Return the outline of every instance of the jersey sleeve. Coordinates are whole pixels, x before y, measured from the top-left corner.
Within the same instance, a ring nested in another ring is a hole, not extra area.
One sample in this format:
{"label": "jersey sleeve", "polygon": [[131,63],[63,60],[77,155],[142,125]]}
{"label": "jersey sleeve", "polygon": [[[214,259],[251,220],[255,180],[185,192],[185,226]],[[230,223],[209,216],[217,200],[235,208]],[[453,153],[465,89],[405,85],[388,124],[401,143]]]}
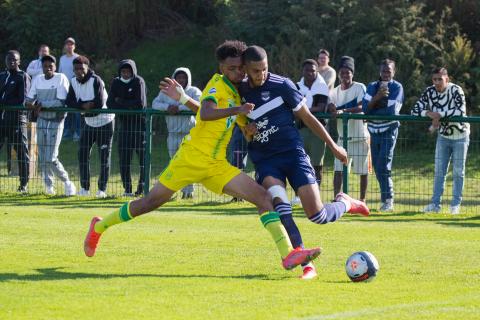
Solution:
{"label": "jersey sleeve", "polygon": [[223,93],[221,83],[221,79],[220,75],[215,75],[208,83],[206,87],[204,89],[200,98],[200,103],[201,103],[206,100],[208,100],[212,101],[218,105]]}
{"label": "jersey sleeve", "polygon": [[238,115],[236,118],[236,122],[238,126],[243,127],[245,127],[248,123],[248,118],[244,115]]}
{"label": "jersey sleeve", "polygon": [[301,107],[303,105],[306,103],[306,99],[302,94],[296,87],[294,83],[290,80],[289,79],[285,79],[284,83],[282,85],[282,97],[284,101],[286,106],[294,111],[298,111]]}

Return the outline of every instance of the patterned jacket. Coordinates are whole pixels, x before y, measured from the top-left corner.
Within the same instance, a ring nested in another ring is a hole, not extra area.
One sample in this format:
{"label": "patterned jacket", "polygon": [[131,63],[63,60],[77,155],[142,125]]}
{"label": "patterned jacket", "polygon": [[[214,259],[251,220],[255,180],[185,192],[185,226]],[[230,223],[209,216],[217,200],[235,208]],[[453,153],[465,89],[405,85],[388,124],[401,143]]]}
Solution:
{"label": "patterned jacket", "polygon": [[461,87],[452,83],[448,83],[447,88],[442,92],[437,91],[434,86],[431,86],[426,89],[411,111],[412,115],[422,116],[426,116],[427,111],[437,112],[442,116],[439,132],[442,135],[447,138],[454,139],[460,139],[468,136],[470,132],[469,123],[459,122],[448,122],[448,118],[456,116],[466,117],[466,105],[464,93]]}

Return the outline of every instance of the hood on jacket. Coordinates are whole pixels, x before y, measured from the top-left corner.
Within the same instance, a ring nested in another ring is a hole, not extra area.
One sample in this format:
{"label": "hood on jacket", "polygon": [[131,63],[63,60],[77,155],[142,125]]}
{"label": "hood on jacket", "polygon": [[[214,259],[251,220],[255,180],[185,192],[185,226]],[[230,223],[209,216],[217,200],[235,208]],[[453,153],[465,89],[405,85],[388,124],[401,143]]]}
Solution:
{"label": "hood on jacket", "polygon": [[133,77],[133,78],[137,77],[137,69],[135,61],[134,61],[130,59],[123,59],[125,60],[121,60],[118,67],[118,76],[120,79],[121,75],[121,71],[119,71],[123,68],[121,67],[128,66],[132,69]]}
{"label": "hood on jacket", "polygon": [[184,89],[184,90],[188,90],[191,86],[191,73],[189,69],[190,68],[183,67],[179,67],[174,71],[172,75],[172,79],[174,79],[177,73],[182,72],[186,73],[187,77],[187,85]]}

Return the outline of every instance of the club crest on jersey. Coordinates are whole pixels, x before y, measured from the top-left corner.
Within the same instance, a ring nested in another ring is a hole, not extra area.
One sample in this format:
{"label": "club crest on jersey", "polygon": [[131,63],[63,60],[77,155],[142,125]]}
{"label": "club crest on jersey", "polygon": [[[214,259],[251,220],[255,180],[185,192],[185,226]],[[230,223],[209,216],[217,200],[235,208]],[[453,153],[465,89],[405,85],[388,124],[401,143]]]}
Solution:
{"label": "club crest on jersey", "polygon": [[212,87],[208,92],[209,94],[213,94],[217,92],[216,88],[214,87]]}
{"label": "club crest on jersey", "polygon": [[261,92],[261,97],[263,101],[266,101],[270,100],[270,92],[268,91],[265,91]]}

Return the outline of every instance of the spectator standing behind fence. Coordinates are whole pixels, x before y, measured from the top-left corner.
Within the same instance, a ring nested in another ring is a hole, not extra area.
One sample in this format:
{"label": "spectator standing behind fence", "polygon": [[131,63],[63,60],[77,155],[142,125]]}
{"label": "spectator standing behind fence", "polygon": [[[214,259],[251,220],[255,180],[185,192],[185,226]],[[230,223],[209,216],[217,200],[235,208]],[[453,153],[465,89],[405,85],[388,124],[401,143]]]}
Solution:
{"label": "spectator standing behind fence", "polygon": [[[139,179],[135,195],[138,196],[144,193],[145,141],[145,118],[143,114],[117,114],[118,136],[118,145],[121,177],[124,189],[124,196],[133,196],[132,190],[131,171],[130,166],[132,158],[134,152],[139,156]],[[118,77],[114,78],[108,96],[107,103],[107,107],[113,109],[134,110],[141,111],[146,108],[146,88],[144,79],[137,74],[137,68],[135,62],[130,59],[120,61],[118,71]]]}
{"label": "spectator standing behind fence", "polygon": [[329,52],[325,49],[320,49],[318,55],[318,59],[317,57],[319,67],[318,71],[326,83],[328,87],[329,91],[331,91],[334,87],[337,75],[336,74],[336,70],[329,65],[330,60],[330,56]]}
{"label": "spectator standing behind fence", "polygon": [[[100,159],[100,174],[98,182],[98,190],[96,194],[97,198],[103,198],[107,197],[107,184],[109,176],[112,144],[114,128],[114,114],[100,113],[90,113],[86,112],[84,115],[86,124],[81,130],[80,143],[78,154],[80,173],[80,181],[81,189],[78,194],[80,196],[88,196],[90,188],[90,155],[93,144],[97,143]],[[103,80],[90,69],[90,63],[87,57],[79,56],[73,60],[73,64],[75,77],[71,79],[69,90],[66,101],[67,107],[76,108],[86,111],[94,109],[106,109],[107,94]]]}
{"label": "spectator standing behind fence", "polygon": [[[243,133],[239,126],[236,123],[232,132],[232,136],[229,143],[228,150],[230,150],[229,163],[243,171],[247,167],[248,153],[248,143]],[[232,197],[231,202],[243,202],[243,199],[236,197]]]}
{"label": "spectator standing behind fence", "polygon": [[[306,99],[306,104],[312,114],[319,113],[323,113],[327,112],[327,106],[329,94],[329,89],[323,78],[318,72],[318,65],[316,61],[312,59],[306,59],[302,65],[302,77],[297,84],[299,90]],[[297,120],[297,126],[304,142],[304,147],[307,154],[310,158],[310,162],[315,172],[317,182],[320,188],[323,172],[323,165],[326,143],[321,139],[307,127],[304,124],[301,120]],[[297,195],[291,202],[292,205],[301,203]],[[323,119],[318,120],[326,127],[326,121]]]}
{"label": "spectator standing behind fence", "polygon": [[41,44],[38,51],[38,59],[36,59],[30,62],[28,66],[26,71],[29,76],[30,76],[32,80],[38,75],[43,75],[43,69],[41,60],[43,56],[50,55],[50,50],[47,44]]}
{"label": "spectator standing behind fence", "polygon": [[[170,158],[173,158],[179,147],[183,139],[195,125],[195,117],[191,115],[183,115],[178,113],[181,111],[190,111],[190,109],[182,103],[171,98],[160,92],[158,96],[153,100],[152,107],[154,109],[165,111],[169,114],[165,116],[168,131],[167,144],[168,151]],[[191,73],[189,69],[184,67],[180,67],[175,70],[172,76],[183,88],[187,96],[190,97],[198,102],[201,95],[201,90],[192,85]],[[187,185],[182,190],[182,199],[189,199],[193,198],[194,189],[193,185]]]}
{"label": "spectator standing behind fence", "polygon": [[[369,151],[369,133],[366,125],[363,120],[348,120],[348,137],[343,137],[343,123],[342,119],[337,119],[337,129],[339,136],[337,143],[339,146],[343,146],[344,139],[348,139],[348,145],[347,149],[349,161],[348,166],[353,162],[353,171],[360,176],[360,200],[365,202],[368,183]],[[329,107],[330,111],[335,115],[340,115],[344,113],[362,113],[362,102],[365,92],[365,85],[361,83],[353,81],[354,71],[354,59],[349,56],[343,56],[340,62],[338,71],[341,84],[334,88],[330,96],[331,100]],[[343,164],[337,159],[335,159],[334,166],[334,196],[341,191],[343,179]]]}
{"label": "spectator standing behind fence", "polygon": [[[71,81],[75,76],[73,68],[73,60],[79,56],[75,51],[76,45],[75,41],[71,36],[65,40],[64,46],[64,50],[65,54],[60,57],[59,63],[59,67],[58,72],[65,74],[68,80]],[[65,124],[63,136],[63,139],[68,139],[73,138],[74,141],[78,141],[80,139],[81,119],[80,113],[68,113],[65,120]]]}
{"label": "spectator standing behind fence", "polygon": [[456,116],[466,117],[466,106],[464,93],[461,87],[448,81],[449,79],[447,69],[441,67],[433,69],[432,78],[433,85],[427,88],[422,95],[413,108],[412,113],[414,115],[431,117],[432,121],[432,129],[438,129],[435,153],[435,173],[432,198],[431,203],[424,208],[423,212],[439,212],[441,209],[441,198],[443,194],[446,175],[451,160],[453,169],[453,196],[450,206],[450,214],[459,214],[464,183],[465,165],[469,142],[470,127],[469,123],[461,122],[449,122],[448,118]]}
{"label": "spectator standing behind fence", "polygon": [[[395,120],[368,120],[368,129],[371,135],[371,150],[373,167],[380,187],[381,195],[381,205],[379,210],[383,212],[393,211],[394,207],[394,197],[393,182],[391,176],[392,165],[395,146],[398,135],[399,122]],[[366,115],[398,115],[402,106],[404,99],[403,87],[401,83],[393,79],[395,74],[395,61],[388,59],[384,59],[380,65],[380,79],[372,82],[367,86],[367,91],[363,100],[363,110]]]}
{"label": "spectator standing behind fence", "polygon": [[65,116],[65,112],[59,112],[45,111],[49,108],[58,107],[64,107],[64,105],[69,86],[69,82],[65,75],[60,73],[56,73],[56,58],[50,55],[42,57],[42,63],[44,74],[36,76],[33,81],[26,99],[26,104],[28,108],[33,109],[35,113],[38,117],[37,122],[37,137],[39,164],[46,188],[46,193],[53,196],[56,192],[54,186],[54,174],[64,183],[65,195],[71,196],[76,194],[76,187],[69,179],[69,177],[58,157],[58,153],[62,135]]}
{"label": "spectator standing behind fence", "polygon": [[[29,179],[29,160],[27,134],[27,118],[25,112],[17,110],[6,110],[4,109],[0,111],[0,149],[5,140],[12,145],[17,155],[20,180],[20,185],[17,191],[23,193],[27,192],[27,186]],[[0,72],[0,106],[19,106],[23,104],[30,87],[30,76],[19,68],[20,62],[20,55],[18,51],[12,50],[7,52],[5,59],[6,71]]]}

